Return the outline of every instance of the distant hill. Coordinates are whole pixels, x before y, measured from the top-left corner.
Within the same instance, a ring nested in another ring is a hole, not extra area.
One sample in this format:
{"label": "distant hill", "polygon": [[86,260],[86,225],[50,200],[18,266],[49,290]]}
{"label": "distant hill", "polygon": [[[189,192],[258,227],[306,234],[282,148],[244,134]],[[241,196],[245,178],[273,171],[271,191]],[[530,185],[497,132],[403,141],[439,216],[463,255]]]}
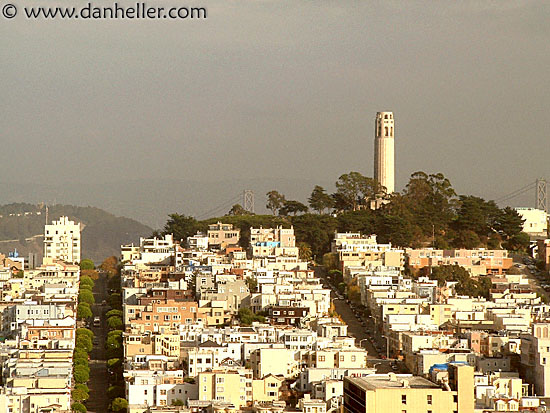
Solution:
{"label": "distant hill", "polygon": [[[149,236],[153,230],[135,220],[123,217],[118,217],[101,209],[93,207],[82,207],[70,205],[54,205],[48,207],[48,223],[64,215],[82,224],[82,258],[89,258],[98,264],[107,257],[113,255],[118,256],[120,252],[120,244],[139,242],[139,236]],[[0,252],[5,254],[16,249],[21,256],[27,256],[29,252],[37,253],[42,257],[43,247],[43,234],[46,221],[46,208],[42,205],[36,205],[25,203],[15,203],[0,206]]]}

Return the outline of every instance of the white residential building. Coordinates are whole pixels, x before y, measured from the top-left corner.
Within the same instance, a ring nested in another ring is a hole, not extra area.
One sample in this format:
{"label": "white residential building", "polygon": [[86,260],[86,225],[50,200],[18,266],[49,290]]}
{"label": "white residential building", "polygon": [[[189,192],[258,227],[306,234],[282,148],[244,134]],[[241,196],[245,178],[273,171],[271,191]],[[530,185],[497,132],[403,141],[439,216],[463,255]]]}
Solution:
{"label": "white residential building", "polygon": [[44,242],[44,255],[45,261],[60,260],[71,263],[78,263],[81,259],[81,224],[70,220],[65,216],[61,216],[58,221],[54,221],[49,225],[45,225]]}

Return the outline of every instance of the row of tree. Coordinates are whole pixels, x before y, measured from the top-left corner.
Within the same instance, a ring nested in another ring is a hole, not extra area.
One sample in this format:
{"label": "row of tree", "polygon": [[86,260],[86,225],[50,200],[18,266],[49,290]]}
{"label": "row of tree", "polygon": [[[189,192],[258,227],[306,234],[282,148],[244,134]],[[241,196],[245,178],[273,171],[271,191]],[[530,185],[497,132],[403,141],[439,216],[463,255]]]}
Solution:
{"label": "row of tree", "polygon": [[[84,413],[88,410],[84,404],[89,397],[89,390],[87,383],[90,377],[89,355],[93,347],[93,341],[94,335],[92,331],[86,328],[78,328],[76,332],[75,349],[73,355],[73,375],[75,383],[72,393],[72,398],[73,402],[71,406],[72,411]],[[89,275],[81,275],[80,280],[77,311],[77,315],[80,320],[92,318],[92,312],[90,307],[95,301],[92,291],[96,282]],[[83,260],[80,268],[89,266],[89,260]]]}
{"label": "row of tree", "polygon": [[[209,224],[221,219],[241,229],[241,246],[248,247],[250,227],[285,225],[294,227],[298,242],[303,252],[319,259],[330,250],[330,244],[335,232],[353,231],[368,234],[377,234],[379,242],[389,242],[400,247],[472,248],[485,247],[494,249],[505,248],[512,250],[525,250],[529,243],[529,236],[522,232],[522,220],[515,210],[509,207],[501,208],[493,201],[487,201],[479,197],[468,195],[457,195],[449,180],[441,174],[414,173],[402,193],[385,194],[384,190],[371,179],[353,171],[341,176],[336,183],[337,191],[329,195],[323,187],[315,186],[309,199],[309,206],[318,213],[304,213],[308,208],[287,200],[284,196],[276,191],[270,191],[267,195],[267,208],[272,211],[273,215],[255,215],[243,212],[197,222],[193,217],[177,214],[171,214],[163,230],[153,235],[173,233],[176,239],[184,240],[198,231],[206,231]],[[370,208],[375,204],[377,208]]]}
{"label": "row of tree", "polygon": [[117,258],[113,256],[107,259],[102,263],[101,268],[107,275],[107,283],[111,293],[109,299],[111,308],[105,315],[108,328],[108,332],[105,345],[107,360],[107,367],[109,378],[108,396],[110,400],[110,410],[114,412],[125,412],[128,406],[128,402],[125,398],[124,382],[123,375],[123,340],[122,336],[124,327],[122,305],[120,268]]}

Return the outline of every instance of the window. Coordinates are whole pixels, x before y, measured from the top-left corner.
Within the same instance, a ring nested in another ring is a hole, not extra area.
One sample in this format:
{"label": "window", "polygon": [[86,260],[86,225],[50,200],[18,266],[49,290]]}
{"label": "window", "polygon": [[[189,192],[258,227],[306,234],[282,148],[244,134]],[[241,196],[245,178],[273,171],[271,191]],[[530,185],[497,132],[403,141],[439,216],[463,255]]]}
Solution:
{"label": "window", "polygon": [[454,403],[458,403],[458,397],[457,395],[453,395],[453,401]]}
{"label": "window", "polygon": [[427,395],[427,403],[428,405],[432,405],[432,395]]}
{"label": "window", "polygon": [[402,404],[406,404],[407,402],[407,396],[405,395],[403,395],[401,396]]}

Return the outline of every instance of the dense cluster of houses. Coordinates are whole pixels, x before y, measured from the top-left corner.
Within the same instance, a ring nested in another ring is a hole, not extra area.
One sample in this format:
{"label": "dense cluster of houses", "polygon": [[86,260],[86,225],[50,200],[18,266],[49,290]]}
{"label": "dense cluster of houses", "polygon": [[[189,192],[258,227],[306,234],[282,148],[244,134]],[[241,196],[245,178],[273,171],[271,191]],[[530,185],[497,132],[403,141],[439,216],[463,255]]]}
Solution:
{"label": "dense cluster of houses", "polygon": [[[240,231],[227,224],[217,223],[210,226],[207,234],[198,234],[187,239],[185,243],[175,242],[169,234],[160,239],[141,239],[140,244],[123,246],[121,250],[123,299],[125,330],[123,337],[124,346],[126,394],[130,412],[166,411],[188,409],[195,411],[227,409],[248,409],[252,411],[282,411],[295,398],[292,404],[297,410],[309,413],[340,410],[343,398],[343,376],[366,375],[375,371],[367,366],[367,352],[357,346],[353,338],[347,336],[347,326],[333,313],[329,289],[324,288],[306,261],[301,260],[292,228],[251,228],[248,252],[239,246]],[[309,396],[295,399],[298,392]]]}
{"label": "dense cluster of houses", "polygon": [[0,315],[1,319],[0,360],[1,375],[0,398],[0,412],[12,413],[43,412],[71,412],[71,390],[73,386],[73,367],[72,360],[75,343],[77,298],[79,289],[80,266],[80,225],[63,217],[51,225],[46,225],[45,253],[42,265],[36,267],[15,252],[7,256],[0,254]]}
{"label": "dense cluster of houses", "polygon": [[[450,368],[454,365],[470,366],[473,370],[472,409],[482,412],[501,411],[546,411],[547,398],[550,394],[550,325],[549,321],[550,306],[545,304],[525,265],[514,263],[506,250],[478,250],[396,249],[390,245],[378,244],[375,236],[347,233],[335,235],[332,252],[337,253],[345,281],[355,281],[360,289],[361,304],[372,323],[372,334],[385,337],[389,357],[402,361],[413,375],[428,379],[433,383],[448,383]],[[470,277],[491,279],[489,297],[464,296],[456,293],[457,281],[439,282],[429,277],[434,267],[457,264],[467,270]],[[459,411],[470,411],[463,406]],[[412,411],[404,406],[402,411]]]}

